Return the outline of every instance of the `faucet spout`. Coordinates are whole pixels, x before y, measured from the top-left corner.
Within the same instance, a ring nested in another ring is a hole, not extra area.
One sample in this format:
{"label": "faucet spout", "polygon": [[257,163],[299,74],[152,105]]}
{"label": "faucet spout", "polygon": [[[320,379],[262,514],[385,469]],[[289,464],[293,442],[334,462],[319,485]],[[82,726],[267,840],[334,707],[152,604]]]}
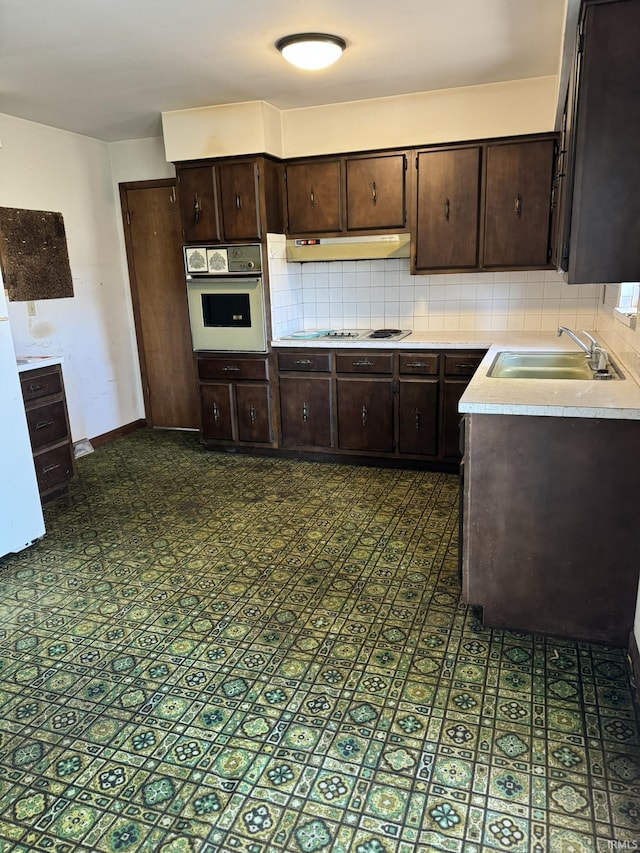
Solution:
{"label": "faucet spout", "polygon": [[563,326],[559,326],[557,333],[558,337],[565,333],[586,353],[591,369],[595,371],[606,371],[608,367],[608,354],[606,350],[598,344],[594,337],[584,330],[581,331],[589,341],[589,345],[585,344],[570,328]]}

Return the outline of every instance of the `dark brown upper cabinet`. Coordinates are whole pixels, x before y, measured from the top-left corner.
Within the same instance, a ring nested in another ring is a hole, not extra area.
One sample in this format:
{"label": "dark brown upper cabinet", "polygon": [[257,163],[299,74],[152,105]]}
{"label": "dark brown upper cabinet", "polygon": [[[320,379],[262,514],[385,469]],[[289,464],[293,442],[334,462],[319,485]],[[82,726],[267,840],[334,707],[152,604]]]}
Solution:
{"label": "dark brown upper cabinet", "polygon": [[486,195],[484,221],[484,241],[482,262],[484,268],[544,268],[550,264],[550,247],[551,196],[556,144],[555,138],[544,140],[506,144],[489,144],[486,148]]}
{"label": "dark brown upper cabinet", "polygon": [[187,166],[177,165],[176,170],[178,184],[183,235],[185,242],[216,242],[221,240],[221,234],[219,217],[216,167],[212,163],[207,165]]}
{"label": "dark brown upper cabinet", "polygon": [[640,111],[637,106],[640,89],[640,63],[637,58],[640,41],[640,3],[635,0],[618,0],[602,3],[586,0],[581,15],[565,119],[567,132],[563,152],[566,166],[558,194],[560,199],[557,265],[568,273],[568,283],[592,283],[634,281],[640,280],[640,241],[637,236],[640,219],[640,161],[638,141],[640,134]]}
{"label": "dark brown upper cabinet", "polygon": [[259,204],[258,170],[256,161],[245,161],[237,163],[223,163],[219,165],[220,195],[224,240],[260,239],[261,234]]}
{"label": "dark brown upper cabinet", "polygon": [[205,164],[181,163],[176,166],[182,218],[183,235],[185,242],[213,242],[243,240],[260,240],[268,228],[279,234],[283,231],[281,180],[281,168],[279,163],[264,156],[210,161]]}
{"label": "dark brown upper cabinet", "polygon": [[341,231],[342,225],[342,194],[341,161],[337,159],[328,159],[318,158],[317,160],[288,164],[285,168],[287,219],[287,231],[292,234],[316,234]]}
{"label": "dark brown upper cabinet", "polygon": [[481,147],[475,147],[421,152],[417,155],[417,173],[416,253],[415,262],[416,270],[474,269],[478,267],[479,247],[478,242],[479,222]]}
{"label": "dark brown upper cabinet", "polygon": [[347,231],[354,231],[374,229],[383,230],[389,228],[403,229],[406,224],[405,180],[406,164],[406,154],[394,154],[382,156],[362,157],[346,157],[346,181]]}
{"label": "dark brown upper cabinet", "polygon": [[479,270],[550,268],[550,243],[553,181],[557,140],[555,133],[542,137],[481,143],[468,146],[458,145],[443,149],[419,151],[416,158],[415,243],[414,272],[449,272]]}

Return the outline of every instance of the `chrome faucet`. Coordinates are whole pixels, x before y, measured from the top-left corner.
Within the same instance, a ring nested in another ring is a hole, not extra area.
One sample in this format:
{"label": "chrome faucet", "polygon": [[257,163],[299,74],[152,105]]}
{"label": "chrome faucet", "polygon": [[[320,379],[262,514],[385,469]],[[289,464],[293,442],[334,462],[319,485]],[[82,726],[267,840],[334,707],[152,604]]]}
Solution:
{"label": "chrome faucet", "polygon": [[565,333],[586,353],[591,369],[595,371],[606,371],[608,364],[608,354],[588,332],[581,330],[581,333],[590,341],[589,345],[585,344],[572,330],[564,326],[559,326],[557,333],[558,337]]}

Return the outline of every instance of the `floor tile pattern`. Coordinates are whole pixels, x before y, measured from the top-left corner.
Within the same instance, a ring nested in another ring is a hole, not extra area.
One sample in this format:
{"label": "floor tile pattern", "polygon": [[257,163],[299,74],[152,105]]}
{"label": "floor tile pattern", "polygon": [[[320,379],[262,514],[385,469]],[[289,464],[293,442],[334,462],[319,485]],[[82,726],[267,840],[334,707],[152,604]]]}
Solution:
{"label": "floor tile pattern", "polygon": [[0,853],[33,851],[127,853],[402,853],[489,851],[583,853],[640,847],[640,736],[623,651],[483,628],[477,611],[460,603],[457,570],[457,479],[451,475],[205,453],[194,434],[143,430],[80,459],[70,493],[46,508],[47,537],[28,551],[0,559]]}

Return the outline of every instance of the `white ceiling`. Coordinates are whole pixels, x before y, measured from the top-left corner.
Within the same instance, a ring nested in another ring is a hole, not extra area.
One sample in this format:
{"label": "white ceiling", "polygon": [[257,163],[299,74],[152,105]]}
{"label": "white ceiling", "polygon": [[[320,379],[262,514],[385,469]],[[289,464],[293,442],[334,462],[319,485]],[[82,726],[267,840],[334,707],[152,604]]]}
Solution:
{"label": "white ceiling", "polygon": [[[283,109],[560,74],[567,3],[571,0],[278,0],[0,0],[0,112],[109,141],[161,135],[160,112],[179,109],[263,99]],[[284,62],[273,43],[285,34],[318,30],[343,36],[349,47],[337,65],[319,72],[301,72]]]}

